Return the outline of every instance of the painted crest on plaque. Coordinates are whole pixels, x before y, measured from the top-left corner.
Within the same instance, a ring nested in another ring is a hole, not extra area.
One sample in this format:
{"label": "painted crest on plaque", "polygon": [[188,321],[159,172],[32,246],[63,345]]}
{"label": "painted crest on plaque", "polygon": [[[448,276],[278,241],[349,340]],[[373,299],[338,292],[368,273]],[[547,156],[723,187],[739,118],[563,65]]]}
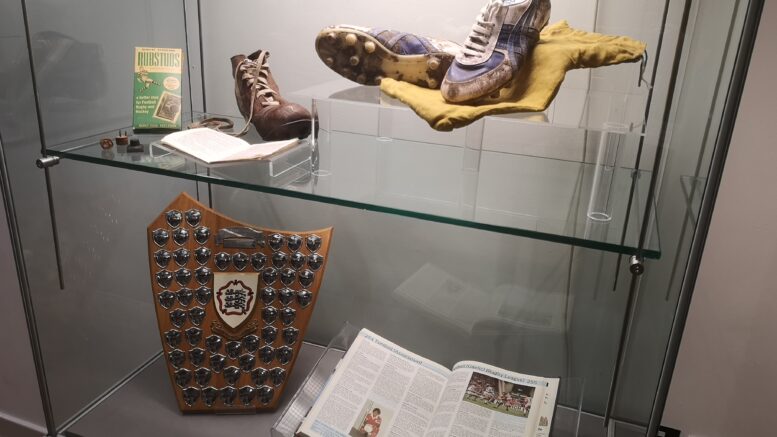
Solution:
{"label": "painted crest on plaque", "polygon": [[214,304],[219,318],[226,324],[233,329],[238,327],[249,318],[253,311],[257,300],[258,274],[216,273],[214,279]]}

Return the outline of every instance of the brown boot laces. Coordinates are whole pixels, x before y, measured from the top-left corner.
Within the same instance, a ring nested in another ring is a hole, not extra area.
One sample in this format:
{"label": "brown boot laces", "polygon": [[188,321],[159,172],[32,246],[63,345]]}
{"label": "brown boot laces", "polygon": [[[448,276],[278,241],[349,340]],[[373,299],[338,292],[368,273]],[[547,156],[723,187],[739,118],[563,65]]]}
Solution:
{"label": "brown boot laces", "polygon": [[256,99],[264,97],[264,101],[261,102],[262,106],[276,106],[280,105],[278,93],[269,86],[269,53],[262,51],[256,61],[246,58],[239,63],[235,71],[234,75],[236,82],[241,81],[247,81],[252,88],[251,95],[250,112],[249,116],[245,119],[246,123],[243,129],[234,136],[242,136],[246,134],[250,128],[250,123],[253,118]]}

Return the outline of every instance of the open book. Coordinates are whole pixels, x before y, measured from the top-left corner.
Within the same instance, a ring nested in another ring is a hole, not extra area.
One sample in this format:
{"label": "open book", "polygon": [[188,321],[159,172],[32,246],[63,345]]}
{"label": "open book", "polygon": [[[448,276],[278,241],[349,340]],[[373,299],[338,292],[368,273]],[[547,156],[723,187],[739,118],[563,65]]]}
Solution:
{"label": "open book", "polygon": [[415,354],[363,328],[340,363],[327,385],[298,430],[298,435],[313,437],[382,437],[394,435],[428,437],[459,436],[498,436],[549,437],[560,379],[523,375],[478,362],[464,361],[455,364],[451,370]]}
{"label": "open book", "polygon": [[207,128],[197,128],[170,134],[161,139],[161,143],[189,156],[208,164],[226,164],[254,160],[265,159],[282,152],[298,144],[299,140],[295,139],[291,140],[255,144],[251,144],[241,139]]}

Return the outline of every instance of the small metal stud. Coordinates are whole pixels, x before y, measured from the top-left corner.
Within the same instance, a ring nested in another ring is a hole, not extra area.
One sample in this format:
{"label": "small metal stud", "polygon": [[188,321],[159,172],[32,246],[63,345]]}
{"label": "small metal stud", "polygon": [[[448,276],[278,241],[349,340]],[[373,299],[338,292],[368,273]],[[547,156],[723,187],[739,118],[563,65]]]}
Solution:
{"label": "small metal stud", "polygon": [[222,355],[219,354],[210,356],[210,366],[213,371],[219,373],[224,369],[227,362],[227,358]]}
{"label": "small metal stud", "polygon": [[237,396],[237,390],[233,387],[223,387],[220,392],[223,404],[227,406],[232,406]]}
{"label": "small metal stud", "polygon": [[262,253],[258,252],[260,253],[254,253],[251,257],[251,264],[255,271],[260,271],[265,265],[267,261],[267,256]]}
{"label": "small metal stud", "polygon": [[347,34],[344,40],[346,45],[349,46],[354,46],[358,41],[358,39],[356,35],[352,33],[348,34]]}
{"label": "small metal stud", "polygon": [[194,379],[197,384],[201,386],[207,385],[210,381],[212,374],[211,370],[206,368],[197,368],[194,373]]}
{"label": "small metal stud", "polygon": [[261,334],[262,338],[266,343],[270,344],[274,343],[277,338],[278,334],[278,329],[272,326],[266,326],[262,329]]}
{"label": "small metal stud", "polygon": [[240,367],[242,371],[247,373],[251,371],[254,367],[256,360],[253,354],[244,354],[239,357],[238,362]]}
{"label": "small metal stud", "polygon": [[215,265],[218,269],[222,271],[226,270],[229,266],[231,261],[231,257],[227,252],[222,252],[215,255],[214,260]]}
{"label": "small metal stud", "polygon": [[176,293],[179,303],[184,307],[188,307],[194,299],[194,294],[191,289],[186,288],[182,288]]}
{"label": "small metal stud", "polygon": [[265,307],[262,312],[262,317],[265,323],[270,324],[271,324],[276,320],[278,315],[278,311],[276,308],[272,307]]}
{"label": "small metal stud", "polygon": [[173,256],[168,251],[164,250],[158,250],[154,255],[154,259],[157,266],[164,269],[168,266]]}
{"label": "small metal stud", "polygon": [[169,313],[170,320],[174,327],[181,328],[185,324],[187,315],[186,312],[180,309],[177,309]]}
{"label": "small metal stud", "polygon": [[184,402],[189,406],[193,406],[196,402],[200,395],[200,390],[194,387],[190,387],[182,390]]}
{"label": "small metal stud", "polygon": [[199,265],[206,265],[210,258],[211,254],[211,250],[206,247],[201,247],[195,250],[195,259]]}
{"label": "small metal stud", "polygon": [[299,269],[303,267],[306,261],[306,259],[305,255],[300,252],[294,252],[290,257],[290,266],[295,269]]}
{"label": "small metal stud", "polygon": [[288,327],[283,329],[282,336],[287,345],[293,345],[298,340],[300,331],[297,329],[292,327]]}
{"label": "small metal stud", "polygon": [[285,239],[283,235],[276,233],[271,235],[268,239],[268,244],[273,251],[278,251],[283,247]]}
{"label": "small metal stud", "polygon": [[278,294],[279,296],[279,300],[283,306],[287,306],[295,300],[296,294],[293,289],[285,288],[280,290]]}
{"label": "small metal stud", "polygon": [[288,237],[287,246],[291,252],[295,252],[299,250],[302,246],[303,242],[303,240],[300,236],[295,234]]}
{"label": "small metal stud", "polygon": [[159,303],[163,308],[168,309],[172,307],[175,302],[176,296],[175,294],[169,291],[164,291],[158,294],[158,299]]}
{"label": "small metal stud", "polygon": [[241,373],[239,368],[232,366],[223,369],[223,375],[226,383],[230,385],[235,385],[238,381],[240,379]]}
{"label": "small metal stud", "polygon": [[185,360],[185,354],[182,350],[174,349],[168,353],[168,359],[171,365],[175,368],[180,368],[184,364]]}
{"label": "small metal stud", "polygon": [[269,372],[265,369],[260,367],[255,369],[251,373],[251,379],[254,384],[258,386],[262,385],[266,382]]}
{"label": "small metal stud", "polygon": [[371,41],[367,41],[364,45],[364,50],[369,54],[375,53],[376,47],[375,43]]}
{"label": "small metal stud", "polygon": [[275,252],[272,256],[272,263],[275,268],[279,268],[279,269],[285,266],[289,258],[289,257],[286,253],[282,252]]}
{"label": "small metal stud", "polygon": [[169,240],[170,235],[169,232],[163,229],[157,229],[152,232],[152,238],[155,243],[156,244],[161,247],[165,245]]}
{"label": "small metal stud", "polygon": [[306,238],[306,245],[308,249],[312,252],[316,252],[320,249],[322,242],[322,238],[316,235],[311,235]]}
{"label": "small metal stud", "polygon": [[299,273],[299,281],[302,286],[306,288],[311,286],[310,285],[314,282],[315,278],[315,275],[313,271],[309,270],[305,270]]}
{"label": "small metal stud", "polygon": [[166,215],[166,219],[169,226],[173,228],[178,228],[183,221],[183,215],[180,211],[176,210],[171,210]]}
{"label": "small metal stud", "polygon": [[242,346],[241,342],[235,341],[231,341],[226,344],[226,350],[229,357],[233,359],[237,359],[240,355],[242,351]]}
{"label": "small metal stud", "polygon": [[189,231],[185,229],[181,228],[177,229],[173,232],[173,240],[176,244],[180,246],[185,245],[189,238]]}
{"label": "small metal stud", "polygon": [[274,396],[274,388],[267,386],[262,386],[257,389],[257,397],[260,403],[265,405],[271,403]]}
{"label": "small metal stud", "polygon": [[190,370],[184,369],[178,369],[174,374],[176,384],[180,387],[183,388],[187,386],[191,380],[192,375]]}
{"label": "small metal stud", "polygon": [[201,212],[195,209],[192,209],[186,212],[186,220],[188,224],[192,227],[197,227],[199,224],[201,220],[202,216]]}
{"label": "small metal stud", "polygon": [[209,282],[213,275],[212,271],[206,267],[199,267],[195,272],[195,276],[196,280],[199,284],[204,286]]}
{"label": "small metal stud", "polygon": [[251,353],[255,353],[258,349],[260,345],[260,338],[256,335],[251,334],[242,339],[243,348],[244,348],[246,352]]}
{"label": "small metal stud", "polygon": [[323,265],[324,261],[324,257],[318,254],[314,253],[315,254],[311,254],[308,258],[308,267],[314,271],[316,271],[320,269]]}
{"label": "small metal stud", "polygon": [[183,268],[176,271],[175,275],[176,281],[180,286],[185,287],[191,280],[192,276],[192,272],[187,269]]}
{"label": "small metal stud", "polygon": [[206,227],[200,227],[195,230],[195,239],[198,243],[202,245],[206,244],[209,239],[210,235],[210,229]]}
{"label": "small metal stud", "polygon": [[313,299],[313,294],[308,290],[300,290],[297,294],[297,300],[299,304],[302,308],[304,308],[311,304]]}
{"label": "small metal stud", "polygon": [[186,248],[181,248],[176,250],[173,254],[176,263],[180,266],[185,266],[188,262],[190,258],[190,253]]}
{"label": "small metal stud", "polygon": [[[206,358],[206,352],[200,348],[196,348],[189,351],[189,358],[192,365],[197,366],[201,366]],[[199,385],[205,385],[204,383]]]}
{"label": "small metal stud", "polygon": [[271,287],[265,287],[262,291],[261,299],[265,305],[271,305],[274,301],[276,297],[276,291]]}
{"label": "small metal stud", "polygon": [[208,407],[212,407],[215,403],[218,394],[218,390],[214,387],[208,387],[201,390],[202,395],[202,399],[204,404]]}
{"label": "small metal stud", "polygon": [[267,268],[263,270],[262,274],[262,278],[265,284],[267,285],[271,285],[276,282],[276,281],[278,277],[278,272],[276,269],[272,268]]}
{"label": "small metal stud", "polygon": [[281,320],[285,326],[292,325],[296,317],[296,310],[287,307],[287,308],[282,309],[280,313]]}
{"label": "small metal stud", "polygon": [[232,262],[235,267],[239,271],[243,271],[247,267],[249,260],[249,256],[244,253],[237,253],[232,256]]}
{"label": "small metal stud", "polygon": [[217,335],[211,335],[206,338],[205,343],[206,347],[210,353],[215,354],[220,351],[223,343],[223,339]]}
{"label": "small metal stud", "polygon": [[256,389],[250,386],[244,386],[239,389],[240,400],[245,407],[251,405],[256,394]]}
{"label": "small metal stud", "polygon": [[197,289],[196,294],[196,300],[200,305],[205,306],[209,303],[212,296],[212,290],[209,288],[204,286]]}
{"label": "small metal stud", "polygon": [[163,288],[168,288],[172,283],[174,276],[171,272],[166,270],[162,270],[156,274],[156,279],[159,286]]}
{"label": "small metal stud", "polygon": [[206,315],[206,311],[200,307],[196,307],[189,310],[189,317],[193,324],[200,326],[204,320]]}
{"label": "small metal stud", "polygon": [[270,346],[264,346],[258,350],[258,355],[261,361],[267,364],[271,363],[273,361],[275,354],[275,350]]}
{"label": "small metal stud", "polygon": [[278,386],[282,384],[284,380],[286,375],[286,371],[281,368],[274,368],[270,370],[270,381],[274,386]]}
{"label": "small metal stud", "polygon": [[181,342],[181,335],[180,331],[176,330],[168,330],[164,335],[167,343],[171,348],[175,348],[179,346]]}
{"label": "small metal stud", "polygon": [[276,351],[276,355],[278,360],[282,365],[285,365],[292,361],[293,355],[293,348],[286,346],[282,346]]}
{"label": "small metal stud", "polygon": [[293,284],[296,278],[296,272],[292,269],[288,268],[281,270],[281,281],[285,286],[289,286]]}
{"label": "small metal stud", "polygon": [[201,341],[203,333],[201,329],[195,327],[191,327],[185,331],[186,336],[188,341],[191,346],[196,346]]}

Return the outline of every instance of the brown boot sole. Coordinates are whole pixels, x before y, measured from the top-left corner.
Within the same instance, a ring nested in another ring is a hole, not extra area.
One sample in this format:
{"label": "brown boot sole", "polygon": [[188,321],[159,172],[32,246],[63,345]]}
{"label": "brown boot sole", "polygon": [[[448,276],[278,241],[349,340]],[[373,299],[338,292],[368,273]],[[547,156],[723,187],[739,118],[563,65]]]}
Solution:
{"label": "brown boot sole", "polygon": [[453,55],[443,52],[426,55],[400,55],[393,52],[369,34],[354,29],[344,28],[329,28],[321,32],[316,39],[316,50],[322,61],[335,72],[348,79],[363,85],[380,85],[381,80],[386,77],[415,84],[424,88],[438,89],[454,59]]}

